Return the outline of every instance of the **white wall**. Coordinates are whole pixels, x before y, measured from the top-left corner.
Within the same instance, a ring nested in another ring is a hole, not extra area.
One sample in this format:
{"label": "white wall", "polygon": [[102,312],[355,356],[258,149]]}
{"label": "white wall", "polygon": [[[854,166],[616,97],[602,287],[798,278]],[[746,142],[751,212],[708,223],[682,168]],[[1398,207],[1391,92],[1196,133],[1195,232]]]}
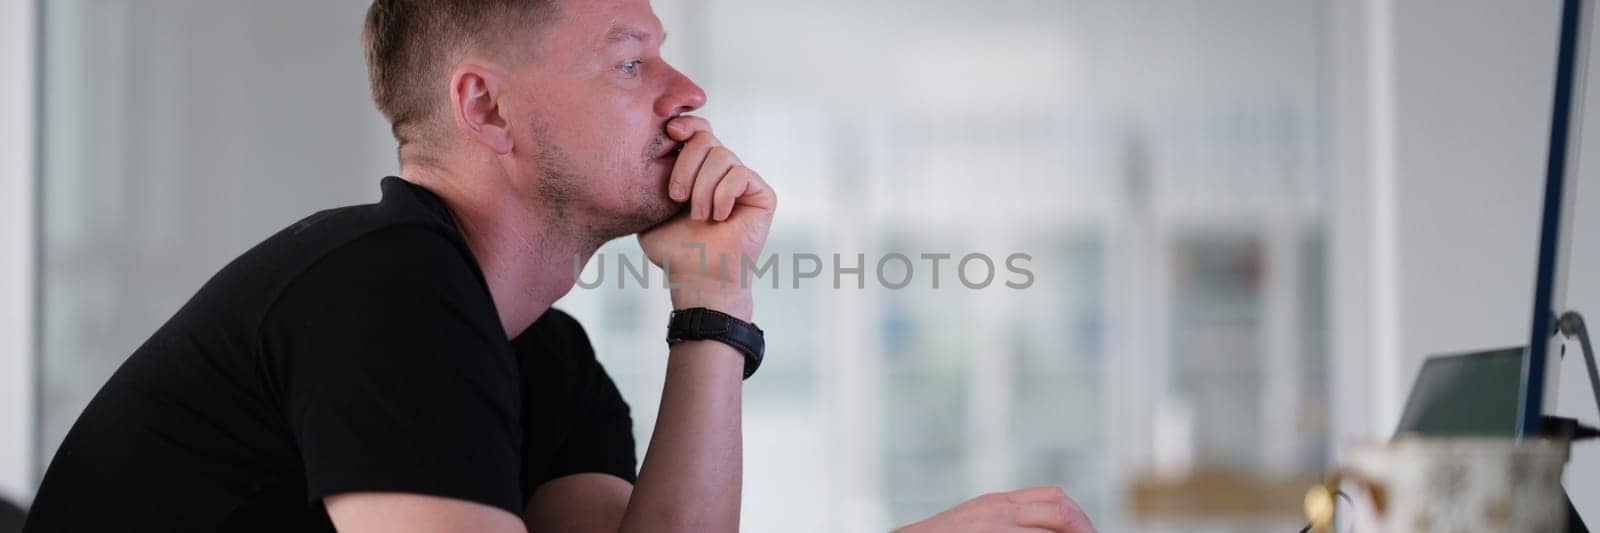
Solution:
{"label": "white wall", "polygon": [[31,0],[0,0],[0,497],[19,502],[31,497],[33,473],[34,419],[34,355],[33,286],[35,258],[34,199],[34,11],[35,3]]}
{"label": "white wall", "polygon": [[[1342,437],[1376,437],[1392,431],[1403,399],[1422,361],[1430,354],[1526,344],[1528,340],[1560,7],[1558,1],[1456,0],[1373,0],[1342,5],[1334,42],[1343,72],[1361,80],[1340,80],[1340,158],[1340,243],[1341,316]],[[1591,229],[1600,223],[1600,170],[1599,83],[1589,83],[1587,130],[1580,167],[1568,306],[1600,318],[1600,241]],[[1566,480],[1573,499],[1591,524],[1600,519],[1600,453],[1594,443],[1577,446]],[[1577,357],[1564,363],[1559,412],[1597,423],[1593,402]],[[1375,319],[1387,311],[1395,316],[1390,361],[1369,355],[1386,351]],[[1392,224],[1385,224],[1383,195],[1392,194]],[[1392,258],[1385,259],[1383,239],[1392,238]],[[1386,300],[1384,277],[1393,280]]]}
{"label": "white wall", "polygon": [[1550,115],[1559,11],[1557,1],[1511,2],[1500,0],[1429,0],[1396,2],[1396,162],[1401,315],[1400,337],[1404,376],[1412,376],[1427,354],[1467,349],[1527,344]]}
{"label": "white wall", "polygon": [[78,415],[117,367],[227,261],[284,226],[319,209],[377,201],[379,178],[395,171],[394,143],[369,97],[358,38],[364,2],[209,0],[52,0],[45,3],[44,34],[42,174],[39,425],[41,458],[47,462]]}

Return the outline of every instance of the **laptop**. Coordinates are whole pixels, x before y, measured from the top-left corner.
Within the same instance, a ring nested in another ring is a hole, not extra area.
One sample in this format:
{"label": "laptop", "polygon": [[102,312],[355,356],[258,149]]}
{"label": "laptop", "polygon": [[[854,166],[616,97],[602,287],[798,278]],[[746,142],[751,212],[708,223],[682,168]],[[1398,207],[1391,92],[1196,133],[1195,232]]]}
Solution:
{"label": "laptop", "polygon": [[1434,356],[1424,363],[1412,388],[1396,431],[1396,436],[1409,433],[1431,436],[1515,436],[1517,429],[1520,385],[1523,365],[1524,347],[1509,347],[1503,349]]}

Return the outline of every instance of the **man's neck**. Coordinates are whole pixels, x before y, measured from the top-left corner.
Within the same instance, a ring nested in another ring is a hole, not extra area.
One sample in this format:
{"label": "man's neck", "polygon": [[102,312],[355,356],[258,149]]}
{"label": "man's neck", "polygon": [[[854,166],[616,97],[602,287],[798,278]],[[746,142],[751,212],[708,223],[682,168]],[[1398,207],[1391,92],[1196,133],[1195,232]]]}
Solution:
{"label": "man's neck", "polygon": [[449,208],[484,276],[507,339],[514,338],[526,329],[556,301],[570,291],[576,280],[576,270],[588,261],[598,247],[588,236],[564,230],[551,212],[540,210],[524,191],[520,191],[502,175],[463,175],[429,167],[402,167],[401,176],[408,181],[428,189],[440,197]]}

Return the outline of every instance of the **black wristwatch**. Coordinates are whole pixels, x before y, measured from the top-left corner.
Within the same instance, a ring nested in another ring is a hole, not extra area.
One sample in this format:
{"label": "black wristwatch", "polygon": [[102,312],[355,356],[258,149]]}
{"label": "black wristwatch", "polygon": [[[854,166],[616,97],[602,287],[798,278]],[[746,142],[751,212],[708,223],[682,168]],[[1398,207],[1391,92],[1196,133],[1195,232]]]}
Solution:
{"label": "black wristwatch", "polygon": [[681,341],[696,340],[714,340],[728,345],[743,353],[745,360],[743,375],[746,380],[753,375],[763,360],[764,348],[764,332],[754,324],[712,309],[699,307],[673,311],[669,320],[666,340],[670,345]]}

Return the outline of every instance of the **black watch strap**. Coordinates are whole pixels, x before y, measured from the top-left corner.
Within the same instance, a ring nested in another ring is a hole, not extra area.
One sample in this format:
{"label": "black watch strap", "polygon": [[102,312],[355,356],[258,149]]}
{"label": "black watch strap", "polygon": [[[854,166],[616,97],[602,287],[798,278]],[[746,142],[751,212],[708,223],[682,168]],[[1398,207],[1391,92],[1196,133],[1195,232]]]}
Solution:
{"label": "black watch strap", "polygon": [[764,332],[754,324],[709,308],[698,307],[673,311],[669,320],[667,338],[669,344],[690,340],[715,340],[731,346],[742,353],[745,357],[744,374],[745,380],[753,375],[762,362],[764,353]]}

